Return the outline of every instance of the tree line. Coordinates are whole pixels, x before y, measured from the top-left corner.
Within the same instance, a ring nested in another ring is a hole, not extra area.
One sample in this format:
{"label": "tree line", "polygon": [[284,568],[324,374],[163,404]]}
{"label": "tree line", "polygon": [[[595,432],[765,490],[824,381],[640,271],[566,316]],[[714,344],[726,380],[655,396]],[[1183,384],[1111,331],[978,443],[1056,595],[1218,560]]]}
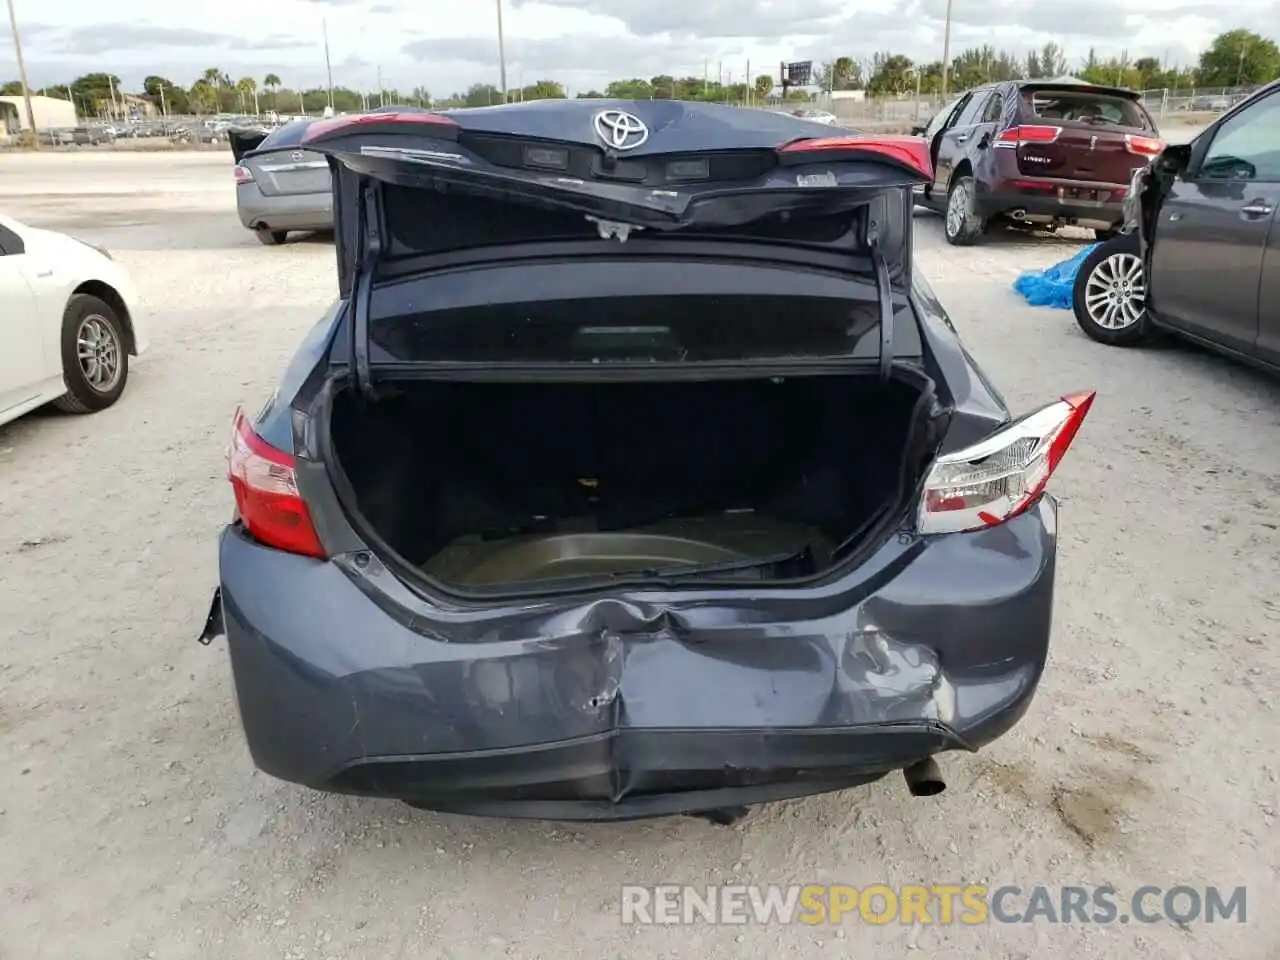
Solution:
{"label": "tree line", "polygon": [[[964,50],[951,60],[945,85],[951,92],[993,81],[1046,78],[1070,74],[1088,82],[1139,89],[1255,86],[1280,77],[1280,50],[1275,42],[1247,29],[1234,29],[1219,35],[1192,66],[1167,65],[1152,56],[1130,60],[1125,54],[1103,60],[1092,49],[1074,65],[1056,42],[1023,54],[1000,50],[988,45]],[[316,113],[331,105],[337,112],[355,112],[379,105],[408,103],[439,108],[486,106],[502,102],[502,92],[491,84],[476,84],[445,97],[433,98],[427,89],[362,91],[346,87],[297,89],[286,87],[278,73],[236,79],[212,66],[187,87],[157,75],[144,78],[143,92],[160,110],[177,115],[225,113],[260,114],[266,109],[284,113]],[[942,61],[918,64],[904,55],[881,51],[865,61],[846,55],[818,64],[814,82],[821,91],[862,90],[873,96],[939,93],[943,88]],[[705,77],[661,76],[613,80],[602,90],[577,91],[576,97],[631,99],[670,99],[717,102],[764,102],[774,95],[776,77],[762,73],[747,82],[725,83]],[[92,72],[63,85],[45,88],[46,93],[72,99],[83,116],[128,115],[118,76]],[[565,98],[569,94],[560,82],[544,79],[507,92],[508,101]],[[22,84],[14,80],[0,85],[0,95],[20,95]],[[788,99],[810,100],[810,91],[791,89]]]}
{"label": "tree line", "polygon": [[[1154,57],[1131,58],[1126,54],[1102,60],[1092,48],[1077,62],[1072,64],[1062,47],[1053,42],[1023,54],[1000,50],[988,45],[964,50],[950,62],[946,84],[947,90],[963,90],[983,83],[1009,80],[1051,78],[1068,74],[1091,83],[1142,90],[1254,86],[1280,78],[1280,50],[1275,42],[1247,29],[1234,29],[1218,35],[1193,66],[1169,65]],[[817,69],[817,83],[826,91],[864,89],[872,96],[898,95],[916,91],[935,95],[943,88],[942,62],[917,63],[903,55],[880,51],[864,62],[846,55],[821,64]]]}

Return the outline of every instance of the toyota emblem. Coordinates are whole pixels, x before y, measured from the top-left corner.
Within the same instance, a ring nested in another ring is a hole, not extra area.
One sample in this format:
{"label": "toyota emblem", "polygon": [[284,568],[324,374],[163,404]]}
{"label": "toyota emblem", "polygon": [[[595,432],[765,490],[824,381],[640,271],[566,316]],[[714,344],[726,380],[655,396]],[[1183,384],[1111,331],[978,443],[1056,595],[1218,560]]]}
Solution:
{"label": "toyota emblem", "polygon": [[293,151],[290,156],[290,159],[295,162],[303,161],[305,155],[303,151]]}
{"label": "toyota emblem", "polygon": [[614,150],[623,151],[635,149],[647,141],[650,131],[640,118],[621,110],[609,109],[597,113],[594,119],[595,131],[605,145]]}

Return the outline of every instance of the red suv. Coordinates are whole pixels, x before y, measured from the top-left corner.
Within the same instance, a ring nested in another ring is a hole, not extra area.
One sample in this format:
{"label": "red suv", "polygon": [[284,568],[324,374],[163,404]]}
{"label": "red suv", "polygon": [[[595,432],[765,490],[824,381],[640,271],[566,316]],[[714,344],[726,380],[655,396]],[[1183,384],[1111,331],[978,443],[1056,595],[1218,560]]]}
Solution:
{"label": "red suv", "polygon": [[969,90],[947,105],[927,126],[912,131],[929,141],[935,180],[916,192],[916,203],[945,215],[947,238],[952,245],[975,243],[994,220],[1046,230],[1069,224],[1094,229],[1101,240],[1117,234],[1124,218],[1121,206],[1134,168],[1144,166],[1164,149],[1155,123],[1134,91],[1062,80],[1001,82]]}

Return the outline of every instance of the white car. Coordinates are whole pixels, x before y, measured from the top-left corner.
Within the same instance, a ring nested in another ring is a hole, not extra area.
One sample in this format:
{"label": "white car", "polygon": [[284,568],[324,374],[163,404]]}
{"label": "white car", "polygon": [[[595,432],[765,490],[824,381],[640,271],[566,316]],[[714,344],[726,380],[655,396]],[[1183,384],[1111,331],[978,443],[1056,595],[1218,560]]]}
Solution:
{"label": "white car", "polygon": [[119,398],[127,383],[130,355],[139,356],[148,346],[136,312],[137,295],[126,271],[107,252],[66,235],[34,228],[0,215],[0,425],[50,401],[67,412],[84,413],[105,409]]}
{"label": "white car", "polygon": [[833,114],[826,111],[815,109],[802,109],[794,111],[793,115],[803,119],[831,126],[835,126],[839,124],[838,118]]}

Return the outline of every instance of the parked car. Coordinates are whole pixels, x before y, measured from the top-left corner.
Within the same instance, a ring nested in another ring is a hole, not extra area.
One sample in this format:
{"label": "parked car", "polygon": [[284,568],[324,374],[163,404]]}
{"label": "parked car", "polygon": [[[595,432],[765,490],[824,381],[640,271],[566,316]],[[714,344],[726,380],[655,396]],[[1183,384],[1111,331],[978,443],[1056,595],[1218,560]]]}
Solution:
{"label": "parked car", "polygon": [[256,765],[273,776],[324,790],[398,798],[428,808],[500,815],[596,820],[708,811],[730,820],[744,805],[850,787],[902,770],[913,795],[945,787],[934,754],[982,747],[1015,725],[1033,697],[1048,653],[1058,524],[1056,500],[1044,490],[1090,408],[1092,393],[1072,393],[1016,420],[967,352],[911,257],[911,186],[929,180],[930,160],[918,137],[833,137],[827,127],[781,114],[678,102],[557,100],[461,111],[333,118],[310,126],[302,146],[335,161],[338,301],[308,335],[261,413],[236,415],[227,459],[237,512],[219,539],[220,580],[201,639],[226,634],[245,737]]}
{"label": "parked car", "polygon": [[270,132],[261,126],[228,128],[227,133],[233,153],[237,209],[241,222],[265,245],[281,245],[292,231],[333,230],[332,178],[324,155],[303,148],[301,141],[313,121],[307,119],[286,124]]}
{"label": "parked car", "polygon": [[64,235],[34,228],[0,215],[0,424],[50,402],[65,411],[84,414],[110,407],[123,393],[128,379],[130,355],[137,356],[148,346],[137,312],[135,290],[126,271],[103,250]]}
{"label": "parked car", "polygon": [[86,127],[75,127],[70,132],[71,142],[76,145],[90,145],[94,146],[104,143],[112,143],[115,139],[115,135],[106,129]]}
{"label": "parked car", "polygon": [[1163,147],[1155,123],[1135,91],[1058,80],[1004,82],[976,88],[957,97],[925,126],[914,131],[926,139],[934,165],[934,180],[917,192],[917,204],[945,215],[945,236],[952,245],[975,244],[994,222],[1048,230],[1069,224],[1093,229],[1101,240],[1114,235],[1123,224],[1122,201],[1133,169],[1146,165]]}
{"label": "parked car", "polygon": [[1231,97],[1223,95],[1197,97],[1192,101],[1191,109],[1197,111],[1220,111],[1228,109],[1233,102]]}
{"label": "parked car", "polygon": [[835,126],[839,124],[838,118],[833,114],[829,112],[816,109],[801,109],[793,112],[793,115],[801,119],[824,124],[830,126]]}
{"label": "parked car", "polygon": [[1276,212],[1280,207],[1280,81],[1263,88],[1222,116],[1189,144],[1168,147],[1152,165],[1135,172],[1128,205],[1133,230],[1096,248],[1083,262],[1074,287],[1075,317],[1086,334],[1102,343],[1126,347],[1143,343],[1158,331],[1168,331],[1233,356],[1280,372],[1280,236]]}
{"label": "parked car", "polygon": [[49,146],[64,146],[71,145],[75,142],[73,134],[70,129],[46,129],[39,132],[39,140],[41,144]]}

